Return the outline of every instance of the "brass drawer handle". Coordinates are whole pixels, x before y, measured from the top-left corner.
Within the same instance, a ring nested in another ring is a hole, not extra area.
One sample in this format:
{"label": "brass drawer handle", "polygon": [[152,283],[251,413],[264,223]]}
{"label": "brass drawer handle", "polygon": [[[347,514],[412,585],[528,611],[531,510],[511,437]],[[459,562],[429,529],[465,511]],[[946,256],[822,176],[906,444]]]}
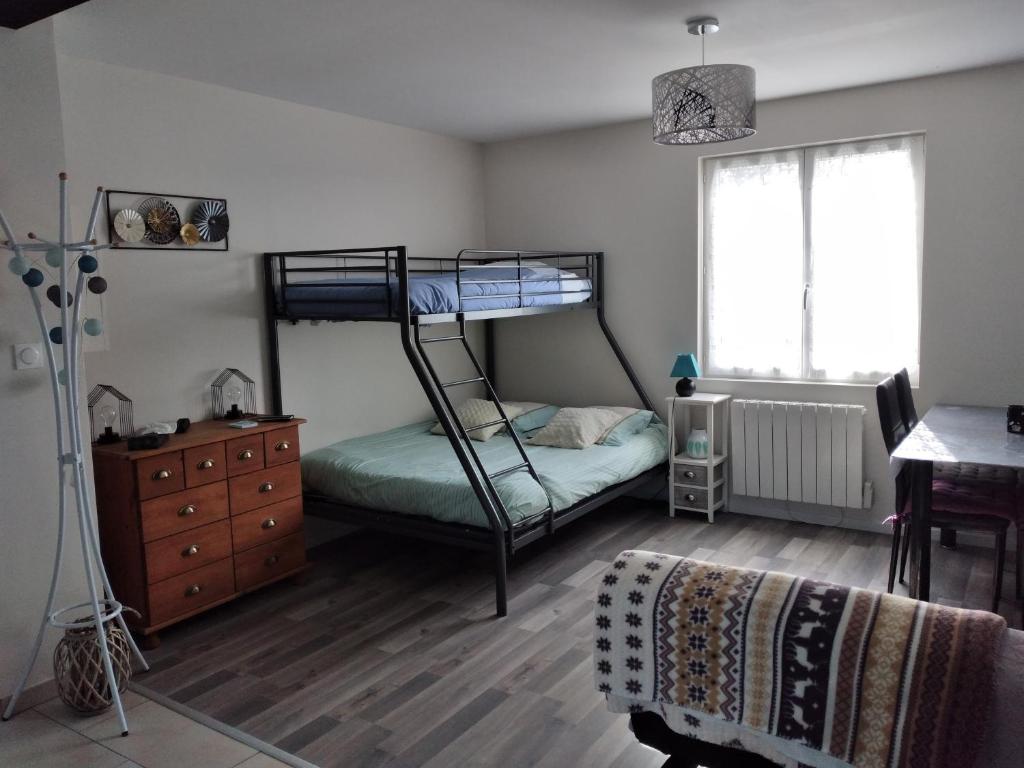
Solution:
{"label": "brass drawer handle", "polygon": [[280,559],[279,555],[275,555],[268,556],[264,561],[266,566],[270,567],[278,563]]}
{"label": "brass drawer handle", "polygon": [[274,528],[278,524],[274,518],[268,518],[261,523],[261,528],[267,530]]}
{"label": "brass drawer handle", "polygon": [[201,585],[197,584],[193,584],[186,589],[184,594],[186,598],[192,596],[199,594],[201,591]]}
{"label": "brass drawer handle", "polygon": [[683,472],[684,476],[685,477],[689,479],[692,479],[696,477],[696,473],[691,470],[687,470]]}
{"label": "brass drawer handle", "polygon": [[268,493],[274,489],[274,484],[271,482],[263,482],[258,488],[258,493]]}
{"label": "brass drawer handle", "polygon": [[186,517],[191,515],[197,512],[197,506],[190,504],[188,504],[179,509],[178,514],[181,517]]}
{"label": "brass drawer handle", "polygon": [[693,493],[689,493],[684,496],[685,501],[692,502],[696,501],[696,497]]}
{"label": "brass drawer handle", "polygon": [[182,557],[189,557],[198,554],[200,548],[198,544],[193,544],[188,547],[182,551]]}
{"label": "brass drawer handle", "polygon": [[164,480],[170,478],[172,474],[171,470],[165,469],[160,469],[152,474],[152,479],[155,481]]}
{"label": "brass drawer handle", "polygon": [[251,460],[254,456],[253,450],[249,449],[244,449],[238,453],[237,457],[239,461],[244,461]]}
{"label": "brass drawer handle", "polygon": [[197,468],[200,470],[205,470],[213,468],[215,464],[214,460],[210,459],[205,459],[197,464]]}
{"label": "brass drawer handle", "polygon": [[283,440],[275,443],[275,451],[279,452],[288,450],[291,446],[289,441]]}

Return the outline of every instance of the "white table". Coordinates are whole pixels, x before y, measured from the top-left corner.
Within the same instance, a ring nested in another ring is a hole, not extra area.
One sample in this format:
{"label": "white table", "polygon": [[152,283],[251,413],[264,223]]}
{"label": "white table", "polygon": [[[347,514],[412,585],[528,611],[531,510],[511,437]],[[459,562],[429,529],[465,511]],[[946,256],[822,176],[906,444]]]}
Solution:
{"label": "white table", "polygon": [[929,597],[931,533],[930,519],[933,464],[952,462],[1020,469],[1024,469],[1024,436],[1006,432],[1006,408],[938,405],[931,409],[893,453],[893,458],[911,462],[912,476],[912,536],[910,556],[910,596],[927,601]]}
{"label": "white table", "polygon": [[[729,395],[712,393],[696,392],[690,397],[667,397],[669,418],[670,458],[669,490],[670,516],[675,517],[676,511],[681,510],[705,514],[709,522],[713,522],[715,511],[725,508],[728,500],[728,473]],[[707,429],[709,444],[709,457],[700,459],[685,455],[685,437],[693,426]],[[692,410],[703,410],[703,416],[695,421]],[[680,449],[677,433],[682,433],[684,440],[684,448]],[[716,407],[722,411],[716,420]]]}

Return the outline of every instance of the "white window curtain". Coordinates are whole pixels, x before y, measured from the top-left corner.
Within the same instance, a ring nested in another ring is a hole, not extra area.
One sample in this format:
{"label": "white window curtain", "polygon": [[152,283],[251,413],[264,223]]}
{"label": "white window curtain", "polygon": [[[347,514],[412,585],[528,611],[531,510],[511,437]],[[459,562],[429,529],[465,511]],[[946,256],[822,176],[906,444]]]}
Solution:
{"label": "white window curtain", "polygon": [[923,136],[913,135],[704,160],[704,367],[710,376],[829,381],[876,381],[884,374],[907,366],[916,380],[919,356],[923,165]]}

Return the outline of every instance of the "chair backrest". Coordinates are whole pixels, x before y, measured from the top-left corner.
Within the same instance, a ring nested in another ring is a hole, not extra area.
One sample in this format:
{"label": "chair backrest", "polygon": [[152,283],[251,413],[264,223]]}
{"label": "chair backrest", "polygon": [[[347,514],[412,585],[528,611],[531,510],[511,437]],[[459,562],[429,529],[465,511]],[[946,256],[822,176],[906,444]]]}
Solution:
{"label": "chair backrest", "polygon": [[891,455],[896,448],[907,435],[908,431],[901,415],[897,385],[894,377],[890,376],[876,386],[876,397],[881,429],[887,452]]}
{"label": "chair backrest", "polygon": [[914,429],[918,422],[918,418],[913,399],[908,371],[905,368],[893,375],[896,384],[900,413],[905,427],[908,432]]}

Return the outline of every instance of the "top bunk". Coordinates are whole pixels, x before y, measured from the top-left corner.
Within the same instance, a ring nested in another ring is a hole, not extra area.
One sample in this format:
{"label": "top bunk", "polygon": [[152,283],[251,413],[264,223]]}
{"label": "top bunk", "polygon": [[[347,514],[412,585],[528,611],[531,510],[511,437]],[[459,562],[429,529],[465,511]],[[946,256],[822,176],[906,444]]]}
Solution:
{"label": "top bunk", "polygon": [[377,321],[423,324],[502,318],[600,307],[602,296],[602,252],[588,252],[463,250],[454,257],[429,258],[407,256],[405,246],[264,253],[264,270],[268,316],[276,320]]}

